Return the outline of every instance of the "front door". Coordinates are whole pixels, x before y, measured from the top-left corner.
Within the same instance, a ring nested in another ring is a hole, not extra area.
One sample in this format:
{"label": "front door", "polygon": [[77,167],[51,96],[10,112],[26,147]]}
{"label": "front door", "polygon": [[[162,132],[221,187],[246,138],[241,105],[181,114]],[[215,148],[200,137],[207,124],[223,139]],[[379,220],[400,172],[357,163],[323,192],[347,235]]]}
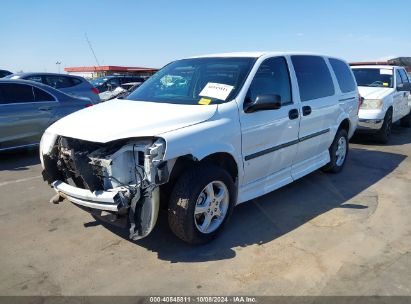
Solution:
{"label": "front door", "polygon": [[[292,98],[289,71],[287,61],[284,57],[269,58],[262,62],[251,84],[244,102],[244,107],[246,107],[248,102],[254,101],[257,96],[270,94],[279,95],[281,99],[281,108],[273,110],[265,110],[252,113],[246,113],[244,109],[240,109],[240,117],[242,132],[242,152],[244,159],[244,174],[242,185],[250,191],[244,190],[247,194],[244,199],[252,197],[252,188],[257,189],[264,188],[266,193],[290,181],[291,181],[290,169],[297,148],[298,134],[300,116],[296,106]],[[258,182],[258,187],[253,186]]]}
{"label": "front door", "polygon": [[408,114],[410,110],[409,101],[410,92],[408,91],[403,91],[401,90],[404,85],[404,84],[408,84],[409,80],[404,69],[397,69],[396,72],[396,91],[394,94],[394,102],[397,106],[398,117],[395,119],[399,119]]}
{"label": "front door", "polygon": [[[27,84],[7,83],[0,83],[0,149],[12,147],[21,146],[38,143],[42,133],[48,125],[51,118],[53,109],[56,102],[54,101],[41,100],[42,97],[39,93],[36,100],[35,92],[44,92]],[[46,95],[52,98],[49,94]]]}

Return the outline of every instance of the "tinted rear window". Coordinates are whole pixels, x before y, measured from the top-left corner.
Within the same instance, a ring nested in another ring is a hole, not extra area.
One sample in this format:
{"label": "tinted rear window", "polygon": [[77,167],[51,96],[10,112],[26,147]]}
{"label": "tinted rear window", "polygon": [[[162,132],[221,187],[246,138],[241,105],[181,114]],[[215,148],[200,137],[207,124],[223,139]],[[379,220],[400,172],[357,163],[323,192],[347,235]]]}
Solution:
{"label": "tinted rear window", "polygon": [[325,61],[322,57],[305,55],[296,55],[291,57],[296,74],[299,87],[301,101],[304,101],[321,98],[334,95],[335,92],[333,83],[330,72]]}
{"label": "tinted rear window", "polygon": [[346,63],[340,60],[331,58],[329,60],[335,74],[341,90],[341,92],[345,93],[355,91],[357,86],[353,76],[350,69]]}

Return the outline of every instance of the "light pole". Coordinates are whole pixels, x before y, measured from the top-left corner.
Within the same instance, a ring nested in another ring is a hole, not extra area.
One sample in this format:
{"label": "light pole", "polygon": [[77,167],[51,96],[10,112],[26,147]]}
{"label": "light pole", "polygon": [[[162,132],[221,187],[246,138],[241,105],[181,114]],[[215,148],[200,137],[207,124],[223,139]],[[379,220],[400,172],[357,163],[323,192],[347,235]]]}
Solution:
{"label": "light pole", "polygon": [[57,61],[56,64],[58,68],[58,72],[60,75],[60,68],[61,62],[59,61]]}

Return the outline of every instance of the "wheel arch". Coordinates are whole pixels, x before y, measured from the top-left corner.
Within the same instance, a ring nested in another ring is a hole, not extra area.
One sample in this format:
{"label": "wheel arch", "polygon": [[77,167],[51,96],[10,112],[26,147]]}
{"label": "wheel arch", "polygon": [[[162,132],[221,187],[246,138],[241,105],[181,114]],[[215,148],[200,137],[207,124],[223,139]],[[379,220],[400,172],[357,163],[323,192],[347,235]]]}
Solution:
{"label": "wheel arch", "polygon": [[347,133],[348,135],[351,129],[351,124],[348,118],[344,118],[346,119],[343,119],[340,123],[337,131],[341,129],[343,129],[347,131]]}
{"label": "wheel arch", "polygon": [[214,164],[221,167],[227,171],[232,178],[234,184],[238,184],[238,179],[241,169],[238,164],[235,160],[234,156],[227,152],[216,152],[205,156],[200,159],[192,154],[188,154],[177,157],[170,171],[168,182],[160,186],[160,192],[161,206],[165,208],[168,204],[168,198],[172,191],[179,177],[187,170],[197,165],[205,163]]}
{"label": "wheel arch", "polygon": [[208,163],[217,165],[221,167],[227,171],[233,179],[234,183],[237,180],[239,172],[239,168],[237,163],[234,158],[230,153],[224,152],[215,152],[204,157],[200,159],[196,157],[191,154],[184,155],[177,158],[173,167],[171,171],[170,177],[170,181],[176,179],[179,175],[190,167],[202,163]]}

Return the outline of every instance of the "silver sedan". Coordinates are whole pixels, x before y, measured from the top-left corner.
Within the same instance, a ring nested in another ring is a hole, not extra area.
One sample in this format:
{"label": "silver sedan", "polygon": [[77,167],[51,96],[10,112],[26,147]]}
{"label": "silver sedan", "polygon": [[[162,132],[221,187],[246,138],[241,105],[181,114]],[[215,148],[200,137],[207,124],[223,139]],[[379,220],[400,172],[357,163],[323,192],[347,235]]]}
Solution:
{"label": "silver sedan", "polygon": [[0,80],[0,151],[18,148],[38,145],[41,136],[47,127],[59,119],[67,115],[76,111],[93,105],[91,101],[87,98],[80,98],[67,95],[49,86],[37,82],[21,80]]}

